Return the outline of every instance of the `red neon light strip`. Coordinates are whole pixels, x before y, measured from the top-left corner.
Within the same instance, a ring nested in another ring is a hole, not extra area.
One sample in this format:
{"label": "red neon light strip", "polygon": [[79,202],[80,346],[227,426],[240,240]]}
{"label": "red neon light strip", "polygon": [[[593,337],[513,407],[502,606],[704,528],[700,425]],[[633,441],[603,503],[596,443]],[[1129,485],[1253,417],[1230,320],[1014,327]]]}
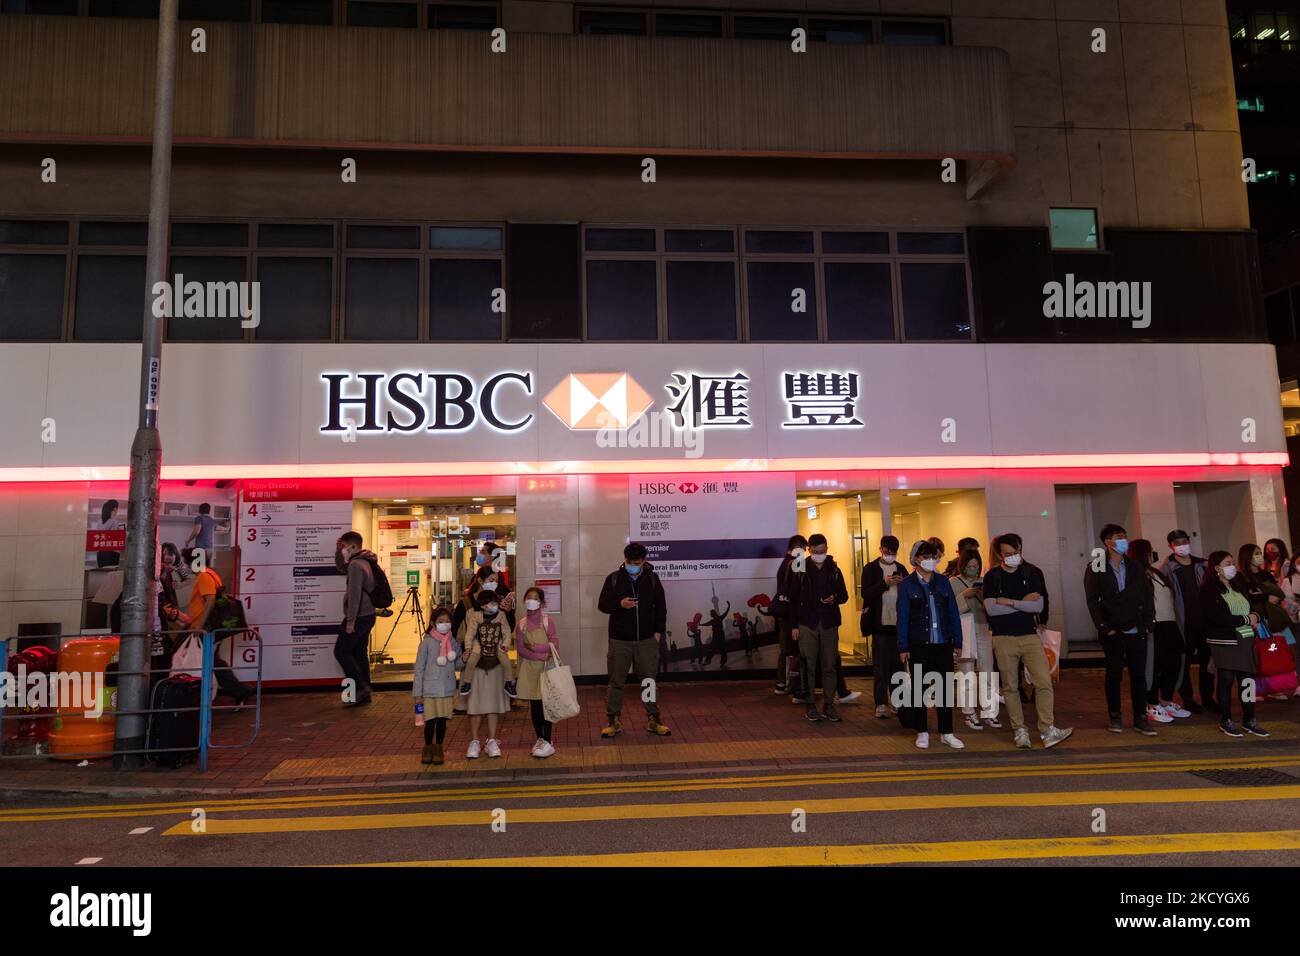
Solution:
{"label": "red neon light strip", "polygon": [[[403,462],[308,464],[163,465],[162,478],[172,480],[239,478],[344,477],[409,477],[424,474],[443,476],[505,476],[567,474],[682,473],[727,471],[940,470],[1069,469],[1145,467],[1288,466],[1290,456],[1285,452],[1222,452],[1218,453],[1170,453],[936,456],[774,459],[677,459],[529,462]],[[0,482],[127,481],[130,475],[128,466],[96,467],[56,466],[0,468]]]}

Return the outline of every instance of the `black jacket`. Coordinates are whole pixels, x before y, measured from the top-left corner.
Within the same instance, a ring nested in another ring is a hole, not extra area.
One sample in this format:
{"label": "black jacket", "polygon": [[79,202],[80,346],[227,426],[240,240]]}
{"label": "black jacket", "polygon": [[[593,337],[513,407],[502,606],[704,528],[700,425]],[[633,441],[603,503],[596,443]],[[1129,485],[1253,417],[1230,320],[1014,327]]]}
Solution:
{"label": "black jacket", "polygon": [[814,619],[813,613],[815,604],[814,590],[809,579],[811,574],[825,574],[829,592],[834,596],[834,602],[828,607],[832,627],[837,627],[841,624],[840,605],[847,603],[848,595],[844,576],[832,557],[828,557],[819,570],[815,569],[811,556],[807,556],[807,570],[792,575],[793,593],[791,597],[791,605],[795,612],[795,624],[811,626]]}
{"label": "black jacket", "polygon": [[[608,635],[611,640],[639,640],[651,638],[657,633],[662,634],[666,629],[666,600],[662,584],[649,562],[644,562],[642,570],[634,581],[622,565],[606,577],[598,601],[598,609],[609,616]],[[621,606],[621,600],[629,597],[639,600],[634,608],[626,609]]]}
{"label": "black jacket", "polygon": [[[881,626],[883,601],[889,590],[885,580],[886,575],[880,557],[863,566],[861,591],[863,611],[860,623],[863,636],[875,634]],[[896,562],[892,568],[898,571],[904,579],[907,575],[902,565]]]}
{"label": "black jacket", "polygon": [[1152,585],[1146,572],[1128,554],[1122,558],[1125,569],[1126,585],[1123,591],[1119,590],[1118,579],[1107,553],[1104,571],[1095,572],[1090,562],[1086,568],[1084,582],[1088,608],[1095,625],[1103,635],[1112,630],[1122,633],[1134,628],[1144,633],[1154,627],[1154,599]]}

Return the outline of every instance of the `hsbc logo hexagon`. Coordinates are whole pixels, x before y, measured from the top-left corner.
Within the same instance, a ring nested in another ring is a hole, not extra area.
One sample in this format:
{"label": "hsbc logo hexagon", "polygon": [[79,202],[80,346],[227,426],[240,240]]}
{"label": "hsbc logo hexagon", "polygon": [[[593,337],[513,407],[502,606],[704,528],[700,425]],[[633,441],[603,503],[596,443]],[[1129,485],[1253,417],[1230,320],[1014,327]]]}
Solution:
{"label": "hsbc logo hexagon", "polygon": [[696,483],[687,481],[689,482],[679,482],[678,487],[679,491],[684,494],[692,494],[698,491],[699,487]]}
{"label": "hsbc logo hexagon", "polygon": [[571,430],[628,429],[653,403],[653,399],[628,373],[570,373],[543,398],[543,404]]}

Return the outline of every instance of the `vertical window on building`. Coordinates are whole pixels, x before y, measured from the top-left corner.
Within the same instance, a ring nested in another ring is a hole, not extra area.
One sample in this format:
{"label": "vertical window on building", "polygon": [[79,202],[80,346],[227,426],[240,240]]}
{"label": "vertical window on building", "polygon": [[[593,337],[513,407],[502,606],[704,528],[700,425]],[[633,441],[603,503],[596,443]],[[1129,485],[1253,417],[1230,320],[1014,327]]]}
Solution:
{"label": "vertical window on building", "polygon": [[319,25],[333,25],[333,0],[262,0],[261,9],[261,21],[268,23]]}
{"label": "vertical window on building", "polygon": [[452,29],[478,31],[490,31],[496,27],[498,22],[498,12],[495,4],[448,4],[430,3],[428,7],[427,23],[430,29]]}
{"label": "vertical window on building", "polygon": [[799,17],[757,16],[735,15],[733,19],[733,36],[738,39],[778,40],[789,41],[794,30],[801,25]]}
{"label": "vertical window on building", "polygon": [[582,281],[580,231],[577,224],[561,223],[515,223],[509,225],[507,241],[508,254],[507,265],[509,304],[508,318],[509,338],[516,340],[580,340],[582,333]]}
{"label": "vertical window on building", "polygon": [[414,0],[346,0],[346,25],[353,26],[402,28],[414,28],[418,26],[418,8]]}
{"label": "vertical window on building", "polygon": [[1250,39],[1257,41],[1275,40],[1277,35],[1277,26],[1275,16],[1272,12],[1258,12],[1250,14]]}
{"label": "vertical window on building", "polygon": [[262,341],[330,341],[332,337],[334,289],[332,257],[274,256],[259,253],[257,260],[257,278],[260,283],[261,323],[253,332],[256,339]]}
{"label": "vertical window on building", "polygon": [[664,229],[664,286],[667,338],[671,341],[735,341],[738,336],[738,308],[736,246],[734,229]]}
{"label": "vertical window on building", "polygon": [[907,341],[948,340],[970,340],[972,332],[967,292],[966,266],[964,262],[919,262],[903,261],[899,266],[904,335]]}
{"label": "vertical window on building", "polygon": [[[182,285],[173,297],[174,302],[178,299],[179,308],[164,319],[166,341],[237,341],[245,338],[242,309],[257,307],[256,320],[262,319],[261,303],[253,300],[251,287],[247,285],[247,256],[204,256],[176,255],[169,262],[168,281],[174,283],[177,275],[183,276]],[[188,309],[186,292],[191,283],[197,283],[202,297],[201,304],[194,300]]]}
{"label": "vertical window on building", "polygon": [[502,337],[502,313],[493,309],[498,289],[502,288],[501,259],[452,259],[434,258],[429,261],[430,277],[430,339],[434,341],[499,341]]}
{"label": "vertical window on building", "polygon": [[[747,230],[744,235],[745,261],[745,299],[749,341],[814,341],[818,339],[818,303],[814,238],[812,231],[768,230]],[[803,257],[792,262],[789,256]]]}
{"label": "vertical window on building", "polygon": [[823,262],[827,341],[894,341],[897,337],[894,319],[892,270],[889,262],[842,261],[828,260]]}
{"label": "vertical window on building", "polygon": [[252,0],[181,0],[178,15],[181,20],[193,20],[239,22],[249,22],[252,17]]}
{"label": "vertical window on building", "polygon": [[1096,209],[1052,208],[1049,211],[1050,246],[1053,251],[1061,250],[1078,251],[1096,251],[1099,247],[1099,233],[1097,227]]}
{"label": "vertical window on building", "polygon": [[77,256],[76,271],[74,338],[85,341],[139,341],[142,335],[145,282],[145,255],[82,255]]}
{"label": "vertical window on building", "polygon": [[947,41],[947,33],[945,23],[936,21],[919,21],[885,20],[880,23],[881,33],[881,42],[888,45],[945,45]]}
{"label": "vertical window on building", "polygon": [[721,14],[706,14],[661,12],[654,15],[654,31],[657,36],[672,37],[720,38],[724,36],[724,22]]}
{"label": "vertical window on building", "polygon": [[578,10],[578,32],[583,34],[602,35],[644,36],[648,34],[647,21],[647,14],[640,12],[633,12],[602,10]]}
{"label": "vertical window on building", "polygon": [[1245,15],[1238,13],[1228,13],[1228,27],[1231,40],[1243,40],[1247,38],[1247,24]]}
{"label": "vertical window on building", "polygon": [[587,227],[584,233],[585,260],[584,265],[585,338],[594,341],[625,340],[655,341],[659,339],[658,247],[656,230],[649,228],[615,228]]}
{"label": "vertical window on building", "polygon": [[347,257],[344,275],[344,307],[343,338],[349,341],[415,341],[419,333],[419,304],[420,260],[415,257],[400,258],[360,257]]}
{"label": "vertical window on building", "polygon": [[0,250],[0,340],[13,341],[36,340],[57,340],[61,338],[66,268],[66,254],[11,254]]}

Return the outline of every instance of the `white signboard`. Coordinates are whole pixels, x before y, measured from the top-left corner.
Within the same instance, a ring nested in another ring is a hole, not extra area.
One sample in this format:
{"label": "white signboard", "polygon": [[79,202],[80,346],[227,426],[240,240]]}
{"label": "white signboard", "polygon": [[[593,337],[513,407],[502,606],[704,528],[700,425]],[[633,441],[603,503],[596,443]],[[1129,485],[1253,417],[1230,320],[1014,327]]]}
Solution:
{"label": "white signboard", "polygon": [[561,555],[562,541],[557,539],[545,540],[538,539],[535,544],[535,575],[540,576],[552,576],[561,574]]}

